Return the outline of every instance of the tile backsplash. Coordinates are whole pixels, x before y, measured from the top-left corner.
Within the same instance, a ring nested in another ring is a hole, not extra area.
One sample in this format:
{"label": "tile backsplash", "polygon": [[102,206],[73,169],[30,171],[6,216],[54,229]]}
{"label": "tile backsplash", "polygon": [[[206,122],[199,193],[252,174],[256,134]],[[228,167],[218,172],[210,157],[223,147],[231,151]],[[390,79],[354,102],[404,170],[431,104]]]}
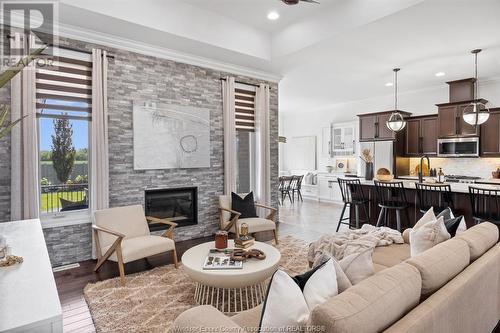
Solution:
{"label": "tile backsplash", "polygon": [[[442,168],[445,174],[449,174],[471,176],[477,176],[483,178],[492,178],[491,172],[497,169],[500,165],[500,158],[430,158],[431,168]],[[416,167],[420,164],[420,158],[410,158],[410,174],[414,175]]]}

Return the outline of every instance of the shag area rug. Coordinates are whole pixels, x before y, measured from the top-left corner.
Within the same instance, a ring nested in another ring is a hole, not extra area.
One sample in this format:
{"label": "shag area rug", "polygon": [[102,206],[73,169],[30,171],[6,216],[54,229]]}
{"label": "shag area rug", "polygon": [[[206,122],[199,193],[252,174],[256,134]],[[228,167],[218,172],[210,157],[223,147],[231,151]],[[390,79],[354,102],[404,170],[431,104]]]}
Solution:
{"label": "shag area rug", "polygon": [[[143,272],[126,276],[126,287],[119,287],[119,277],[87,285],[84,289],[84,295],[89,307],[97,332],[168,332],[172,323],[179,314],[186,310],[195,306],[194,297],[195,285],[181,266],[178,270],[172,265],[167,265]],[[280,243],[277,247],[281,253],[280,267],[293,276],[308,271],[307,250],[307,244],[290,236],[280,239]]]}

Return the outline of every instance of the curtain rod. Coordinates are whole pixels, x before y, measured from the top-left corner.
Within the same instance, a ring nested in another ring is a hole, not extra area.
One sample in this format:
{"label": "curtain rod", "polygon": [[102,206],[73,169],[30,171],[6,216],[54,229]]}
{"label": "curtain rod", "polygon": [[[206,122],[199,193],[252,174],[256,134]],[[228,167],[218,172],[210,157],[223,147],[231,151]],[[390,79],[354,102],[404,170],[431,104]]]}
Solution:
{"label": "curtain rod", "polygon": [[[47,47],[56,47],[62,49],[89,54],[93,54],[92,53],[91,51],[79,49],[67,46],[58,45],[48,44]],[[111,59],[115,59],[114,55],[107,54],[107,57]],[[14,37],[15,36],[7,35],[8,40],[9,39],[13,39]]]}
{"label": "curtain rod", "polygon": [[[251,83],[244,82],[235,80],[235,83],[251,86],[256,87],[260,87],[260,85]],[[228,80],[224,77],[220,78],[221,81],[225,81]],[[269,85],[269,89],[271,90],[272,89]]]}

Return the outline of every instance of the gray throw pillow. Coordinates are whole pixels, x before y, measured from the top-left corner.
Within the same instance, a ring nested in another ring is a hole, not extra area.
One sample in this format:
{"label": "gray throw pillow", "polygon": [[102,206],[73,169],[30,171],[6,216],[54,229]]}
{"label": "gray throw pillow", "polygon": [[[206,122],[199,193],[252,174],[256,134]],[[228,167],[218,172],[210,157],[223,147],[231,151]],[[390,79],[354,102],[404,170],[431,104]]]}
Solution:
{"label": "gray throw pillow", "polygon": [[451,237],[454,237],[461,222],[464,217],[463,215],[456,217],[454,215],[451,209],[449,208],[444,209],[441,213],[437,215],[437,218],[442,217],[444,218],[444,223],[447,230]]}

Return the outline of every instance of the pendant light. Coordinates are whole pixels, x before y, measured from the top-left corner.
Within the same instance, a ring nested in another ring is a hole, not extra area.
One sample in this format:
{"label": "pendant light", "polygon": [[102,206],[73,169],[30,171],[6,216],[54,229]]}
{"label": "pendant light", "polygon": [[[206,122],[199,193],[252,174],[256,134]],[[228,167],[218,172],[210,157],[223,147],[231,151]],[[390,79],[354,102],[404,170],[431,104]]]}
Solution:
{"label": "pendant light", "polygon": [[477,57],[479,52],[481,52],[481,49],[476,49],[471,51],[475,58],[475,71],[474,94],[474,101],[465,108],[463,112],[463,118],[465,122],[471,125],[476,126],[482,124],[488,120],[489,116],[489,110],[486,105],[478,101],[478,85],[477,62]]}
{"label": "pendant light", "polygon": [[395,106],[394,111],[391,115],[389,119],[387,120],[386,125],[388,129],[394,132],[398,132],[405,128],[406,125],[406,121],[402,115],[398,111],[398,88],[397,75],[399,70],[400,72],[400,68],[395,68],[393,69],[395,77],[394,81],[395,91]]}

